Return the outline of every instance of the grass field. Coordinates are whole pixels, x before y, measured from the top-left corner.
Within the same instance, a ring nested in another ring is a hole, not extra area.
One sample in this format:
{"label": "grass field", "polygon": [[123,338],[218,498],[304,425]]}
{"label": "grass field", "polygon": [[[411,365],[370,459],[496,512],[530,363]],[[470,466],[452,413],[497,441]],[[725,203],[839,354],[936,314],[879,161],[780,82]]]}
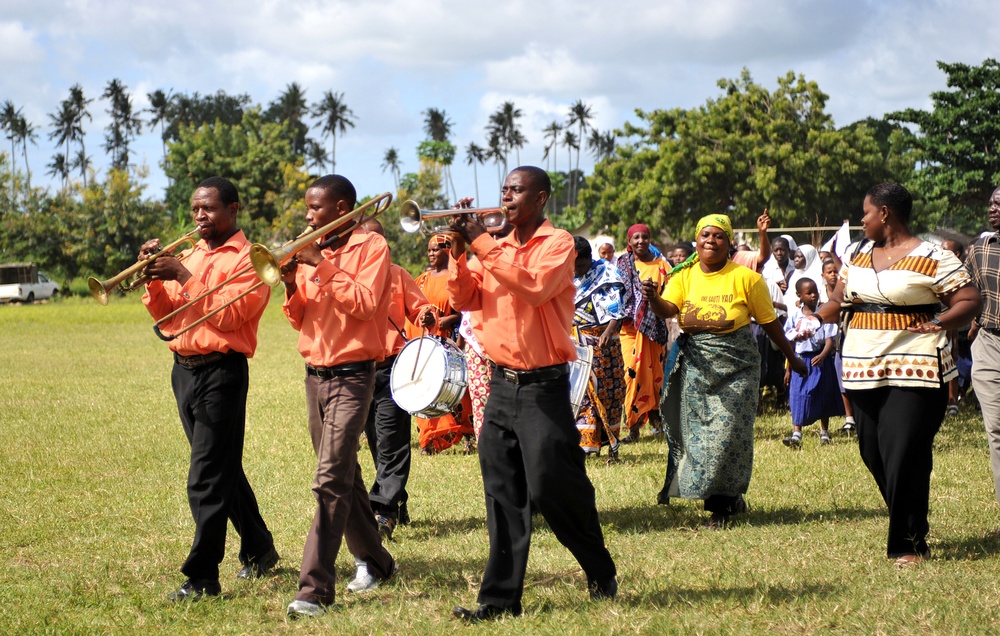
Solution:
{"label": "grass field", "polygon": [[[624,449],[621,465],[588,462],[607,543],[619,566],[620,592],[617,601],[597,604],[586,601],[585,576],[539,518],[534,535],[522,618],[468,629],[449,617],[453,604],[473,604],[488,548],[477,458],[454,453],[414,458],[410,485],[412,525],[399,529],[389,548],[403,568],[397,580],[361,598],[340,591],[334,611],[316,621],[286,622],[284,609],[295,593],[303,542],[315,506],[309,488],[315,464],[305,425],[302,361],[294,346],[296,337],[273,302],[261,323],[258,355],[252,362],[245,467],[282,558],[273,577],[238,584],[235,533],[222,566],[223,598],[173,606],[164,597],[184,580],[179,571],[194,532],[185,496],[187,449],[169,386],[170,356],[136,299],[120,300],[105,308],[78,298],[31,306],[0,306],[0,552],[0,634],[147,634],[366,633],[423,634],[474,629],[483,633],[596,634],[996,634],[1000,628],[1000,540],[990,535],[1000,525],[981,420],[971,408],[947,420],[937,439],[931,497],[931,544],[934,560],[901,572],[884,557],[886,511],[852,441],[836,437],[832,446],[820,448],[815,430],[808,430],[803,451],[791,452],[779,442],[791,423],[786,415],[766,415],[758,420],[755,472],[747,499],[751,509],[744,522],[721,532],[701,528],[706,515],[694,501],[655,506],[666,462],[666,444],[650,438]],[[350,576],[354,563],[342,549],[339,574]],[[360,454],[367,481],[373,473],[366,447]]]}

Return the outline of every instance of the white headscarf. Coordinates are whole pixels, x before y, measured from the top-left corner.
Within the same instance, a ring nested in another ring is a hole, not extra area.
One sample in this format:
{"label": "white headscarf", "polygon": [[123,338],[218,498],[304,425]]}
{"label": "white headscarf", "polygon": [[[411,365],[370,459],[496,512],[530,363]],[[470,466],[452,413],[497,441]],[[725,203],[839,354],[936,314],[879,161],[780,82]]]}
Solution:
{"label": "white headscarf", "polygon": [[823,282],[822,275],[823,268],[818,255],[818,251],[811,245],[805,244],[795,248],[803,254],[805,261],[804,269],[795,269],[788,282],[788,287],[785,293],[786,305],[790,308],[795,306],[798,299],[795,287],[797,281],[803,278],[809,278],[815,283],[820,295],[819,303],[826,302],[827,296]]}

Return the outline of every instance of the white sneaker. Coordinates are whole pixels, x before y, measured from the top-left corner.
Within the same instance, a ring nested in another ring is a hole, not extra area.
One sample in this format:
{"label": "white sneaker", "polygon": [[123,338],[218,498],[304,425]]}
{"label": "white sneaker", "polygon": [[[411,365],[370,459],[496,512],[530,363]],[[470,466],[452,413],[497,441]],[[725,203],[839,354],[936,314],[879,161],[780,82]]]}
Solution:
{"label": "white sneaker", "polygon": [[355,576],[347,585],[347,590],[356,593],[364,593],[378,588],[378,581],[375,576],[370,573],[365,562],[356,560],[357,567]]}
{"label": "white sneaker", "polygon": [[322,616],[326,610],[322,605],[302,600],[293,600],[288,606],[287,611],[287,615],[292,618],[307,617],[312,618]]}

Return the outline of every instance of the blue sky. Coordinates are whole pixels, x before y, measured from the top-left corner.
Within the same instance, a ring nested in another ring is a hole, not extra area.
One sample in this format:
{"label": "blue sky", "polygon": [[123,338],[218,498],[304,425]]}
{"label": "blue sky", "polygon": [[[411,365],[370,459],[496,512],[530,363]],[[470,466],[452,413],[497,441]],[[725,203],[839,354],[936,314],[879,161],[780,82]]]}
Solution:
{"label": "blue sky", "polygon": [[[80,83],[88,97],[97,97],[111,78],[121,78],[133,95],[135,109],[148,107],[146,93],[154,91],[246,93],[265,106],[293,80],[303,86],[311,103],[328,90],[343,92],[358,121],[337,144],[338,171],[353,180],[362,195],[392,190],[392,178],[379,167],[387,147],[399,148],[403,171],[417,170],[416,146],[424,137],[422,111],[430,107],[444,109],[454,124],[452,141],[460,148],[453,174],[459,194],[475,194],[472,170],[464,164],[464,148],[472,141],[484,146],[487,118],[503,101],[512,100],[524,113],[522,124],[529,143],[521,152],[521,162],[543,165],[543,128],[553,120],[565,121],[569,105],[579,99],[592,106],[595,127],[605,131],[635,119],[633,110],[697,106],[718,95],[717,80],[736,77],[747,66],[756,81],[774,89],[777,77],[792,69],[817,83],[829,96],[828,109],[838,126],[905,107],[929,108],[929,92],[946,88],[936,60],[977,64],[995,55],[1000,32],[994,4],[984,1],[764,0],[512,0],[503,4],[439,0],[175,0],[171,3],[115,0],[0,0],[0,101],[11,99],[39,129],[38,145],[29,148],[34,183],[48,183],[45,165],[56,150],[48,139],[49,119],[74,83]],[[149,167],[147,195],[159,198],[164,186],[159,135],[145,130],[133,148],[133,158]],[[99,99],[92,104],[86,142],[95,166],[103,171],[109,160],[102,149],[107,104]],[[495,169],[479,169],[479,187],[483,206],[496,203],[498,186]],[[580,167],[589,172],[593,161],[584,151]],[[559,167],[567,167],[565,153],[559,151]]]}

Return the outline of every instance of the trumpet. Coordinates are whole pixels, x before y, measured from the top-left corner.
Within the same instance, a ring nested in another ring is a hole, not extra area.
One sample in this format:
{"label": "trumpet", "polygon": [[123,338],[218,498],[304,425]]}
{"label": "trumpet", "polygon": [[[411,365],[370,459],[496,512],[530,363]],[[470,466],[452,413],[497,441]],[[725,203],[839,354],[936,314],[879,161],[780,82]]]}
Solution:
{"label": "trumpet", "polygon": [[508,208],[504,206],[493,208],[434,210],[421,210],[418,204],[412,200],[407,200],[401,204],[400,215],[400,223],[403,230],[408,233],[413,233],[421,231],[435,233],[447,233],[451,231],[447,225],[439,225],[428,228],[426,224],[426,220],[440,219],[463,214],[475,214],[486,227],[488,233],[494,234],[503,231],[507,225]]}
{"label": "trumpet", "polygon": [[192,248],[196,243],[195,238],[199,231],[195,229],[163,247],[157,252],[145,259],[139,261],[107,280],[101,281],[94,277],[88,278],[88,286],[91,293],[102,306],[108,305],[110,291],[121,286],[124,291],[131,291],[148,281],[144,274],[128,285],[122,285],[125,281],[141,272],[156,259],[165,255],[172,255],[184,245],[189,243]]}
{"label": "trumpet", "polygon": [[[345,215],[320,228],[305,230],[294,239],[273,250],[261,244],[253,244],[250,249],[250,264],[173,311],[159,320],[154,325],[154,331],[163,341],[170,341],[208,320],[226,308],[254,291],[263,285],[273,286],[280,282],[281,266],[287,263],[300,251],[310,244],[348,222],[354,222],[319,244],[321,249],[328,247],[367,221],[375,218],[387,209],[392,199],[391,193],[384,193]],[[255,273],[259,281],[237,296],[172,334],[162,334],[160,326],[215,292],[252,271]],[[365,219],[364,214],[375,206],[375,212]]]}

